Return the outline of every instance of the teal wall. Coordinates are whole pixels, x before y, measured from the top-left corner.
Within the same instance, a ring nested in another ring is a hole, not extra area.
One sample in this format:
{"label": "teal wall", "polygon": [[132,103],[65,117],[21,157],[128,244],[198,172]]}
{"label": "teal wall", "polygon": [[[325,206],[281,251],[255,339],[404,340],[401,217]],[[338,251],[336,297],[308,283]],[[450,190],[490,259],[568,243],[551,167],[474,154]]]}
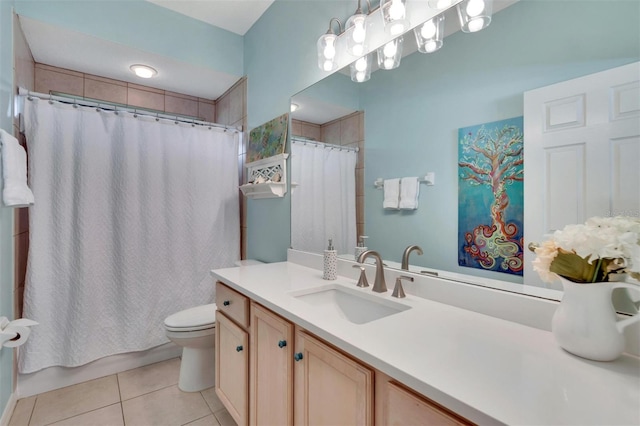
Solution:
{"label": "teal wall", "polygon": [[[13,79],[13,0],[0,0],[0,127],[9,133],[13,133],[12,105]],[[5,316],[12,320],[13,314],[13,209],[0,206],[0,316]],[[13,349],[0,349],[0,415],[2,415],[13,389]]]}
{"label": "teal wall", "polygon": [[[540,87],[640,60],[640,1],[582,1],[578,8],[575,1],[540,2],[524,0],[496,14],[489,28],[474,34],[457,33],[445,39],[443,49],[431,55],[415,54],[405,58],[397,70],[375,72],[370,81],[362,85],[360,104],[365,111],[365,179],[366,227],[370,247],[380,248],[383,258],[398,261],[407,244],[420,244],[425,255],[412,257],[412,263],[438,269],[518,282],[522,282],[522,277],[462,267],[457,265],[458,169],[458,128],[520,116],[523,112],[523,92]],[[372,183],[377,177],[385,178],[420,175],[430,171],[436,172],[436,186],[421,185],[420,209],[407,213],[389,212],[381,209],[382,193],[374,189]],[[540,172],[525,165],[525,175]]]}
{"label": "teal wall", "polygon": [[[446,39],[442,50],[430,55],[414,54],[405,58],[397,70],[375,72],[369,82],[360,85],[360,107],[365,110],[365,143],[366,232],[370,237],[367,245],[381,249],[384,258],[398,260],[407,244],[420,244],[425,250],[425,256],[417,256],[411,260],[429,267],[519,282],[521,277],[457,267],[457,128],[521,115],[524,91],[635,61],[640,58],[640,2],[635,0],[595,1],[522,1],[496,14],[490,27],[476,34],[456,33]],[[348,17],[352,5],[341,2],[280,2],[275,3],[245,38],[245,70],[249,77],[249,110],[250,128],[288,110],[288,97],[323,78],[323,73],[317,69],[314,48],[317,37],[324,32],[331,16]],[[283,200],[255,200],[248,205],[248,256],[267,261],[284,260],[290,239],[289,197]],[[374,189],[372,183],[377,177],[396,177],[421,174],[429,171],[436,171],[436,187],[421,186],[421,206],[415,213],[385,213],[381,207],[381,192]],[[277,58],[261,48],[263,39],[268,39],[268,46],[279,46]],[[270,30],[275,27],[294,28],[277,34]],[[295,21],[294,16],[304,16],[303,25]],[[401,99],[403,108],[393,103]]]}
{"label": "teal wall", "polygon": [[236,34],[188,17],[146,1],[138,0],[123,1],[119,0],[106,1],[96,0],[16,0],[16,12],[22,15],[68,29],[164,56],[188,63],[212,68],[218,71],[239,76],[243,76],[243,38]]}
{"label": "teal wall", "polygon": [[[353,1],[330,1],[322,0],[294,1],[276,0],[245,36],[244,53],[245,73],[248,77],[248,124],[250,129],[288,111],[291,96],[325,77],[326,73],[318,69],[315,48],[318,37],[326,32],[331,17],[337,17],[343,22],[345,17],[354,12],[357,3]],[[286,260],[286,250],[290,244],[290,192],[283,198],[248,200],[247,217],[247,257],[269,262]]]}

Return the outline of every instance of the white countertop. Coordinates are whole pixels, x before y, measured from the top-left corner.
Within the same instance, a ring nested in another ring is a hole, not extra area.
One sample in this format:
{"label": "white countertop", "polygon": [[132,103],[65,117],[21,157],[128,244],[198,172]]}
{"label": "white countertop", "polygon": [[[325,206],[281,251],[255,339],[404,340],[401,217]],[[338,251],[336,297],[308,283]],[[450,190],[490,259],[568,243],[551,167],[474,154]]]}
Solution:
{"label": "white countertop", "polygon": [[[640,425],[640,358],[626,354],[614,362],[589,361],[572,355],[559,348],[550,332],[410,295],[403,299],[391,298],[392,282],[387,282],[389,291],[381,295],[372,292],[371,288],[357,289],[355,280],[339,276],[335,281],[322,280],[322,271],[287,262],[213,270],[213,277],[354,356],[466,418],[479,424],[542,425]],[[323,285],[334,283],[408,305],[413,308],[358,326],[342,318],[323,316],[306,303],[291,296],[288,292]]]}

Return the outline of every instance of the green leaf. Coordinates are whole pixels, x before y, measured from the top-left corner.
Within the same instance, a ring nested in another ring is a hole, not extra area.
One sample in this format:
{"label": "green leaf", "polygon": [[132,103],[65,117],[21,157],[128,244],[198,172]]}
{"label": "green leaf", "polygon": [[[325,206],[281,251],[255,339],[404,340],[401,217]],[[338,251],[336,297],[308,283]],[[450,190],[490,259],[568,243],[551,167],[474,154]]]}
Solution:
{"label": "green leaf", "polygon": [[574,282],[585,283],[592,282],[596,267],[597,261],[589,265],[588,260],[583,258],[574,253],[559,253],[552,262],[549,269],[552,272],[562,276]]}

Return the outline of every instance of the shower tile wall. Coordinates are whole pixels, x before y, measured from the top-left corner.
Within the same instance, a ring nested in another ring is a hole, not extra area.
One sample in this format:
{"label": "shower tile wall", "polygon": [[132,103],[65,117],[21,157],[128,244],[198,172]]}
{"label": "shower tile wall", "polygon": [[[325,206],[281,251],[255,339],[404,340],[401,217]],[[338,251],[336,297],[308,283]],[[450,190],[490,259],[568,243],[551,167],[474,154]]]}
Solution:
{"label": "shower tile wall", "polygon": [[[246,159],[246,141],[248,137],[247,128],[247,107],[246,103],[247,87],[247,79],[245,77],[240,80],[226,92],[216,100],[216,112],[215,121],[216,123],[239,127],[244,130],[242,143],[239,148],[238,165],[240,185],[245,182],[246,175],[246,170],[244,166]],[[246,240],[247,232],[246,213],[247,205],[246,198],[241,192],[240,197],[241,248],[241,259],[246,259]]]}
{"label": "shower tile wall", "polygon": [[364,130],[364,111],[358,111],[335,120],[320,125],[298,120],[292,120],[292,134],[331,144],[359,148],[358,158],[356,168],[356,211],[357,235],[365,235],[364,204],[364,145],[365,141]]}
{"label": "shower tile wall", "polygon": [[120,81],[43,64],[35,63],[35,91],[41,93],[60,92],[92,99],[96,99],[165,112],[197,117],[205,121],[215,121],[215,101],[188,95],[176,93],[137,84]]}

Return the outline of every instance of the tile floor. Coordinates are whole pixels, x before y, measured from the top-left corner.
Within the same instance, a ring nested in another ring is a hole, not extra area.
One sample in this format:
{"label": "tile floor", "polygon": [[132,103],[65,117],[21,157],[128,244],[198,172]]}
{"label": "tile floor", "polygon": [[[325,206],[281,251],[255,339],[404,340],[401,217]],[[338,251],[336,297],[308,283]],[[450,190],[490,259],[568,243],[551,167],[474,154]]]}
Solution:
{"label": "tile floor", "polygon": [[213,388],[198,392],[189,393],[180,391],[177,385],[179,373],[180,359],[176,358],[135,369],[22,399],[17,402],[9,426],[42,426],[46,425],[67,426],[152,426],[175,425],[204,426],[236,426],[234,421],[217,397]]}

